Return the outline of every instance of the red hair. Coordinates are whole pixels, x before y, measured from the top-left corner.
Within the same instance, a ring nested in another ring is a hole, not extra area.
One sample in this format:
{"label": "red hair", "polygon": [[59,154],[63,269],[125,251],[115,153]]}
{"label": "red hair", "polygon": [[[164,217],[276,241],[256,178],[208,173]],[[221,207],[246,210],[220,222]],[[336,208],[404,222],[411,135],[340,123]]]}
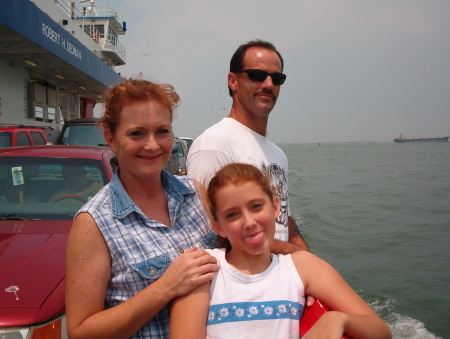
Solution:
{"label": "red hair", "polygon": [[180,99],[173,86],[166,84],[156,84],[147,80],[137,79],[128,79],[116,86],[106,94],[105,103],[105,110],[101,122],[103,128],[114,134],[119,123],[120,118],[120,114],[124,106],[136,103],[141,103],[151,101],[155,101],[157,102],[169,110],[173,119],[173,110],[180,105]]}

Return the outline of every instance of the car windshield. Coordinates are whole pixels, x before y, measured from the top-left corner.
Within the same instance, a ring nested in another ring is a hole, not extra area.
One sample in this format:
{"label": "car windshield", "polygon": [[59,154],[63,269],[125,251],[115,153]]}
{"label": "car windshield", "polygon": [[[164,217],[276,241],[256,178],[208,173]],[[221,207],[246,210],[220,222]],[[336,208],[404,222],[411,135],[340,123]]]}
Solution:
{"label": "car windshield", "polygon": [[65,129],[60,141],[59,144],[66,145],[71,145],[94,146],[107,146],[103,136],[103,132],[101,128],[94,124],[88,124],[84,125],[72,125],[68,126]]}
{"label": "car windshield", "polygon": [[181,141],[177,141],[178,149],[178,153],[179,157],[181,157],[186,156],[184,146],[183,148],[182,143]]}
{"label": "car windshield", "polygon": [[0,219],[30,219],[53,220],[72,220],[80,207],[97,193],[108,181],[102,162],[98,160],[66,158],[51,158],[37,157],[33,158],[9,157],[0,157]]}

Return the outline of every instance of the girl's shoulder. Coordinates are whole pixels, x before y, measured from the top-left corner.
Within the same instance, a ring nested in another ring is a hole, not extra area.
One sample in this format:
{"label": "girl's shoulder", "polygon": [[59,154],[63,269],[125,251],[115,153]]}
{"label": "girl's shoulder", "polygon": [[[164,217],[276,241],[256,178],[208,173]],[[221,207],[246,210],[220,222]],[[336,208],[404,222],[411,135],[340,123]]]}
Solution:
{"label": "girl's shoulder", "polygon": [[291,254],[292,261],[293,261],[296,268],[303,280],[311,273],[312,273],[324,270],[325,268],[329,266],[326,262],[317,256],[312,253],[308,251],[298,251]]}
{"label": "girl's shoulder", "polygon": [[318,260],[318,257],[308,251],[303,251],[297,251],[290,254],[294,262],[299,261],[303,261],[314,260],[316,257]]}
{"label": "girl's shoulder", "polygon": [[316,270],[314,269],[322,270],[322,269],[330,267],[331,265],[329,264],[324,260],[312,253],[308,251],[298,251],[291,254],[293,262],[297,267],[297,265],[301,265],[301,267],[305,267]]}
{"label": "girl's shoulder", "polygon": [[309,286],[312,281],[315,285],[317,281],[329,282],[334,281],[340,275],[329,263],[319,257],[308,251],[300,251],[292,253],[292,259],[297,270],[301,278],[304,282],[305,286]]}

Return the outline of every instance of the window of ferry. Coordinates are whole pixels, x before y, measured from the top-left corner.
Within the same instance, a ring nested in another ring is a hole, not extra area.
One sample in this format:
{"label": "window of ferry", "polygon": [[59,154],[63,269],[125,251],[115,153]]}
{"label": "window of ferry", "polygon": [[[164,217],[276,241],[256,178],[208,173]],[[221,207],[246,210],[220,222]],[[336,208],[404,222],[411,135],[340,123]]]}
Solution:
{"label": "window of ferry", "polygon": [[44,108],[41,106],[35,105],[35,120],[40,121],[45,121],[44,119],[45,117],[44,112]]}
{"label": "window of ferry", "polygon": [[96,30],[97,30],[100,35],[100,38],[104,38],[104,25],[96,25],[94,26]]}
{"label": "window of ferry", "polygon": [[47,110],[47,121],[50,122],[51,122],[55,121],[56,115],[56,111],[55,107],[49,107],[48,105]]}
{"label": "window of ferry", "polygon": [[112,27],[108,27],[108,38],[111,42],[114,45],[118,44],[117,43],[118,36],[116,32],[115,31],[110,28]]}

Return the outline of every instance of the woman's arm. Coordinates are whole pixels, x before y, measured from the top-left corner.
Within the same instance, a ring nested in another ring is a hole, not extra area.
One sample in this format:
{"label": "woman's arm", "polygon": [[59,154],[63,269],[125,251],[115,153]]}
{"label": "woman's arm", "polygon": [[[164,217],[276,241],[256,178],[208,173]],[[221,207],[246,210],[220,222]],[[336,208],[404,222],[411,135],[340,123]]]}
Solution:
{"label": "woman's arm", "polygon": [[327,313],[318,320],[304,338],[316,338],[320,332],[320,337],[341,338],[344,332],[349,336],[355,339],[362,338],[366,339],[377,338],[391,338],[391,333],[388,327],[384,322],[345,281],[339,273],[330,265],[321,259],[306,251],[293,253],[292,257],[305,286],[305,293],[314,297],[326,304],[332,311]]}
{"label": "woman's arm", "polygon": [[127,338],[134,334],[165,305],[173,298],[187,293],[199,285],[211,280],[218,269],[215,258],[203,251],[188,250],[174,261],[158,280],[128,300],[117,306],[105,310],[104,306],[107,286],[111,275],[111,260],[109,250],[95,222],[88,213],[80,213],[75,220],[68,240],[66,264],[67,266],[66,305],[68,333],[71,338]]}
{"label": "woman's arm", "polygon": [[198,287],[186,295],[175,299],[172,303],[171,307],[170,324],[170,339],[205,339],[206,335],[206,325],[210,299],[210,282],[207,282]]}

